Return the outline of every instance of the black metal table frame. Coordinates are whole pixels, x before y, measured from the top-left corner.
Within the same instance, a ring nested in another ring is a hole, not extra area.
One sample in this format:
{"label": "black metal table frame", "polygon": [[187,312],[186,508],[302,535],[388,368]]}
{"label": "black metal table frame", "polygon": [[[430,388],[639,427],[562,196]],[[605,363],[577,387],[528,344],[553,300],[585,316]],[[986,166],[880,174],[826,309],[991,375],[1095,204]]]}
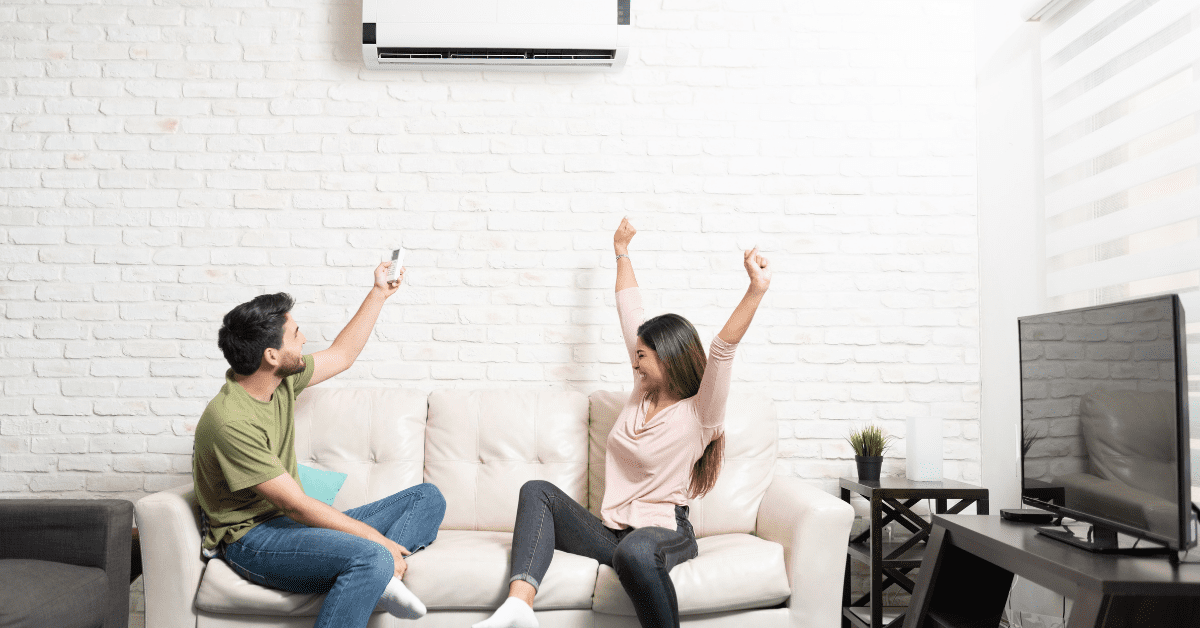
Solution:
{"label": "black metal table frame", "polygon": [[[911,482],[901,478],[884,478],[883,483],[905,486],[880,486],[881,482],[862,482],[852,478],[840,478],[841,498],[849,504],[852,492],[864,496],[870,503],[870,524],[867,529],[850,540],[844,579],[842,628],[885,628],[883,621],[883,592],[895,585],[912,594],[917,584],[907,574],[921,565],[921,556],[907,553],[923,548],[932,530],[932,524],[911,510],[920,501],[934,500],[936,514],[958,514],[974,503],[978,514],[989,514],[988,489],[948,480],[937,482]],[[850,570],[853,557],[869,566],[869,590],[856,600],[851,601]],[[885,547],[882,536],[884,527],[894,522],[913,534],[908,540],[892,547]],[[870,607],[871,621],[866,625],[849,609]],[[890,627],[903,625],[906,614],[902,613],[885,626]]]}

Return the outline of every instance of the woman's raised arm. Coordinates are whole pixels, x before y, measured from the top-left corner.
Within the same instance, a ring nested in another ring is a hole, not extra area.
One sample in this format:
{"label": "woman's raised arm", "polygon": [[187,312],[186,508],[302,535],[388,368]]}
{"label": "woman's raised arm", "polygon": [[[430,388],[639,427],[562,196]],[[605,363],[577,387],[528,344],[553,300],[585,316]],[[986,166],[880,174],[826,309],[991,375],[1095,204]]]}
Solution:
{"label": "woman's raised arm", "polygon": [[750,285],[746,293],[718,335],[720,339],[727,343],[738,344],[747,330],[759,305],[769,286],[771,278],[771,272],[769,268],[769,261],[758,253],[757,246],[753,249],[744,252],[744,266],[750,278]]}
{"label": "woman's raised arm", "polygon": [[701,425],[707,428],[719,428],[724,422],[727,397],[731,379],[731,371],[735,348],[745,334],[760,303],[769,285],[771,277],[767,258],[758,255],[757,248],[744,252],[744,265],[750,278],[750,285],[745,295],[711,345],[709,357],[697,395],[695,405],[699,414]]}
{"label": "woman's raised arm", "polygon": [[[626,218],[621,223],[614,235],[614,248],[617,255],[616,302],[623,336],[632,366],[635,360],[637,337],[637,330],[643,321],[644,310],[641,300],[639,290],[628,290],[638,287],[631,262],[628,256],[628,246],[636,231]],[[639,381],[635,376],[635,382]]]}
{"label": "woman's raised arm", "polygon": [[614,249],[616,256],[617,273],[615,291],[619,292],[625,289],[638,286],[631,261],[628,255],[628,246],[637,230],[630,224],[627,218],[623,219],[614,235]]}

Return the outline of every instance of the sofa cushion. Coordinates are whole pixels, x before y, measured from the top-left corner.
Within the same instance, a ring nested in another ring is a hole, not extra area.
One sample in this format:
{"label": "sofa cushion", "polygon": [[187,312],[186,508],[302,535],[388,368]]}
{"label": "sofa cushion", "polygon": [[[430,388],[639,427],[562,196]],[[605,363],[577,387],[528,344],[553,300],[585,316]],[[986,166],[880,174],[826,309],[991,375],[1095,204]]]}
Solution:
{"label": "sofa cushion", "polygon": [[108,577],[103,569],[48,561],[25,559],[0,559],[0,626],[7,628],[88,628],[103,624],[108,603]]}
{"label": "sofa cushion", "polygon": [[[690,500],[690,520],[698,537],[732,533],[754,533],[758,509],[774,474],[778,436],[774,404],[763,395],[734,388],[727,402],[725,427],[726,439],[724,465],[715,487],[703,498]],[[589,508],[599,517],[605,485],[605,461],[607,436],[629,396],[628,392],[596,391],[590,396],[589,461]]]}
{"label": "sofa cushion", "polygon": [[207,562],[195,600],[196,608],[203,611],[238,614],[288,616],[315,616],[319,611],[325,595],[293,593],[262,586],[245,579],[232,570],[223,560],[215,558]]}
{"label": "sofa cushion", "polygon": [[[406,584],[430,609],[493,610],[503,602],[508,593],[511,559],[512,533],[442,529],[436,542],[409,558],[411,573],[405,577]],[[552,561],[536,597],[534,606],[536,610],[591,609],[598,563],[590,558],[555,550]]]}
{"label": "sofa cushion", "polygon": [[[430,610],[494,610],[507,596],[512,533],[442,530],[434,544],[408,557],[409,571],[403,580]],[[209,560],[196,599],[196,608],[213,613],[288,616],[316,616],[326,595],[291,593],[261,586],[244,579],[220,559]],[[592,559],[556,551],[535,604],[537,610],[586,609],[591,607],[598,563]]]}
{"label": "sofa cushion", "polygon": [[424,393],[399,389],[377,388],[362,389],[313,387],[306,389],[297,398],[295,413],[297,462],[313,467],[349,474],[332,505],[342,511],[375,501],[422,482],[427,399]]}
{"label": "sofa cushion", "polygon": [[[678,565],[669,573],[676,590],[680,612],[682,616],[769,607],[785,602],[791,593],[785,569],[783,546],[751,535],[737,533],[698,538],[699,553],[696,558]],[[594,607],[595,612],[617,615],[635,616],[633,605],[612,567],[601,565],[597,580]]]}
{"label": "sofa cushion", "polygon": [[568,391],[441,390],[430,393],[426,434],[424,480],[437,486],[446,498],[447,508],[442,529],[512,531],[520,488],[528,480],[545,480],[553,483],[582,504],[587,502],[588,401],[581,393]]}

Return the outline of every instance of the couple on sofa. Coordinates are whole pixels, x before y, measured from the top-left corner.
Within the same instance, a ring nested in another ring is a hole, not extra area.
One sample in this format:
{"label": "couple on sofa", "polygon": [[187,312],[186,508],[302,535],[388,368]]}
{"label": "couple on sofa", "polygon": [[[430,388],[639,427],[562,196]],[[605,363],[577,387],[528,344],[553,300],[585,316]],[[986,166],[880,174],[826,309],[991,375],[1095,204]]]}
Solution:
{"label": "couple on sofa", "polygon": [[[363,304],[327,350],[302,355],[305,337],[290,311],[295,302],[285,293],[259,296],[225,315],[217,342],[231,367],[221,390],[207,406],[196,428],[193,477],[200,509],[204,557],[220,557],[235,571],[252,582],[286,591],[327,594],[314,627],[365,627],[376,608],[408,620],[422,617],[427,609],[402,582],[407,566],[404,558],[434,542],[447,506],[435,486],[423,483],[344,513],[306,495],[300,485],[294,443],[293,405],[299,392],[349,368],[363,348],[386,299],[400,289],[403,268],[395,281],[387,282],[388,261],[374,269],[374,285]],[[552,484],[533,480],[521,488],[513,537],[509,596],[493,615],[473,628],[537,628],[532,603],[556,549],[592,558],[615,569],[643,627],[679,626],[679,611],[669,570],[697,555],[697,545],[688,516],[687,499],[708,493],[720,472],[724,441],[723,426],[734,353],[771,281],[767,260],[754,249],[743,253],[750,287],[712,344],[707,360],[695,328],[683,317],[668,313],[643,322],[643,308],[627,247],[637,231],[624,218],[613,237],[617,264],[616,297],[621,327],[635,376],[635,387],[607,438],[606,485],[600,519]]]}

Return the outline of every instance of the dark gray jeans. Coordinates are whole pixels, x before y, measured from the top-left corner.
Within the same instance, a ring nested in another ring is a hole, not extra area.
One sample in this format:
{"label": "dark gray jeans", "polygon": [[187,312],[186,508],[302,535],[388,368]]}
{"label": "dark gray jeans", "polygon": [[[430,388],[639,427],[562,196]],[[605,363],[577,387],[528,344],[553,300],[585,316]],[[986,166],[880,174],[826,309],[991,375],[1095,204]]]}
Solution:
{"label": "dark gray jeans", "polygon": [[534,480],[523,485],[520,493],[513,540],[511,581],[523,580],[538,588],[551,562],[555,549],[589,557],[614,568],[624,589],[633,603],[642,628],[679,628],[678,598],[668,573],[674,566],[697,556],[698,548],[688,516],[688,506],[676,506],[676,531],[660,527],[631,528],[616,530],[604,526],[600,520],[554,485],[546,481]]}

